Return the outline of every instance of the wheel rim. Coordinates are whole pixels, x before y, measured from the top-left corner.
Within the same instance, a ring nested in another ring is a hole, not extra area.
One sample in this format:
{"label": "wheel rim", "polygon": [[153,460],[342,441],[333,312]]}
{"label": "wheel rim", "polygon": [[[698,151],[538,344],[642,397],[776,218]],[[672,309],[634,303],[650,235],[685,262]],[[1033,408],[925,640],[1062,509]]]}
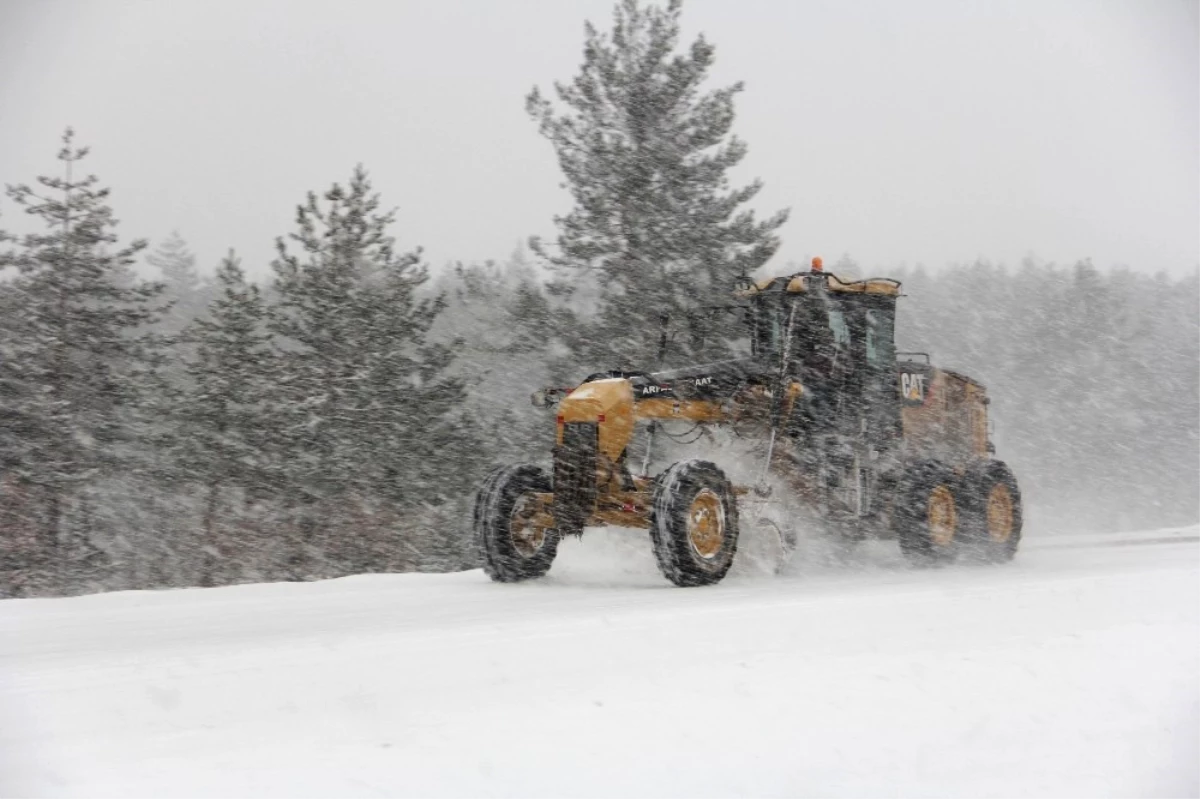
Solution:
{"label": "wheel rim", "polygon": [[931,542],[937,546],[942,547],[949,546],[953,540],[957,524],[956,509],[953,494],[947,486],[939,485],[931,492],[927,509],[927,520]]}
{"label": "wheel rim", "polygon": [[724,543],[725,523],[725,515],[721,500],[712,490],[704,489],[694,499],[689,509],[687,527],[689,543],[697,555],[706,560],[711,560],[719,554]]}
{"label": "wheel rim", "polygon": [[546,530],[532,523],[537,511],[537,505],[530,496],[525,495],[518,498],[514,504],[509,521],[509,536],[516,551],[522,558],[531,558],[541,550],[546,541]]}
{"label": "wheel rim", "polygon": [[987,529],[990,540],[999,544],[1005,543],[1011,538],[1014,528],[1014,510],[1012,496],[1008,486],[1003,483],[998,483],[993,486],[988,495],[987,508]]}

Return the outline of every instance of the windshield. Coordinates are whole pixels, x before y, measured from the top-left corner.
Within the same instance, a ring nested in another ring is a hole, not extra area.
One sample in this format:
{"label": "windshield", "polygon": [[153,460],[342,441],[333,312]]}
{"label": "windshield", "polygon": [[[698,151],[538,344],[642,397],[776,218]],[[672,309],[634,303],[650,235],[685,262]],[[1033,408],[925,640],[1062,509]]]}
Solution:
{"label": "windshield", "polygon": [[[794,345],[800,348],[799,352],[826,351],[849,346],[851,335],[845,312],[838,301],[823,297],[786,297],[777,295],[759,299],[754,318],[754,353],[759,356],[776,356],[781,354],[789,322],[792,326]],[[794,308],[794,315],[788,319]]]}
{"label": "windshield", "polygon": [[781,353],[786,327],[786,318],[787,308],[782,296],[777,295],[758,299],[754,309],[753,354],[760,357],[777,356]]}

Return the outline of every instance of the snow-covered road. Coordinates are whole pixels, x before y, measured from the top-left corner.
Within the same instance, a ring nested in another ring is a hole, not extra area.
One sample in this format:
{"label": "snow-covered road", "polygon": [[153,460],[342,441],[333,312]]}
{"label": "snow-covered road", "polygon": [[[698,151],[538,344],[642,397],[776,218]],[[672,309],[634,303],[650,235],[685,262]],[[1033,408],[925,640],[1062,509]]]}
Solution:
{"label": "snow-covered road", "polygon": [[1032,538],[1012,565],[911,572],[882,544],[853,568],[810,567],[780,579],[739,573],[713,589],[674,589],[656,574],[648,548],[619,530],[565,543],[551,578],[527,585],[493,585],[480,573],[357,577],[325,582],[0,602],[0,795],[141,796],[214,795],[313,796],[910,796],[1195,796],[1200,789],[1200,530],[1192,528],[1120,537]]}

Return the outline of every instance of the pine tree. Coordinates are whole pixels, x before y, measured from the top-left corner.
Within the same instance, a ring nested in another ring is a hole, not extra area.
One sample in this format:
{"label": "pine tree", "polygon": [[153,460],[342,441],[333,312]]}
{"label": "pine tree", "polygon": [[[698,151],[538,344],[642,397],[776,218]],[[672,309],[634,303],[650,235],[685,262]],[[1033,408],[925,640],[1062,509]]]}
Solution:
{"label": "pine tree", "polygon": [[[38,519],[30,506],[27,488],[17,476],[20,460],[15,449],[0,444],[0,598],[22,595],[29,580],[29,569],[38,557]],[[16,411],[18,402],[27,389],[14,359],[17,350],[11,337],[10,328],[3,320],[15,318],[20,309],[22,298],[6,275],[0,281],[0,441],[7,445],[12,440],[2,431],[8,431],[14,436],[21,436],[21,415]],[[12,255],[0,250],[0,270],[4,270]],[[12,239],[10,235],[0,229],[0,244]]]}
{"label": "pine tree", "polygon": [[218,535],[218,521],[224,493],[239,490],[243,496],[264,492],[269,481],[265,457],[267,445],[264,435],[270,415],[267,408],[273,351],[266,327],[266,309],[258,286],[247,283],[239,260],[232,251],[222,261],[216,274],[221,293],[213,300],[206,315],[195,320],[183,336],[194,346],[195,356],[186,364],[191,386],[182,405],[179,461],[187,465],[187,479],[203,487],[201,584],[213,585],[219,560],[231,557],[231,542]]}
{"label": "pine tree", "polygon": [[367,533],[330,537],[337,525],[361,525],[367,518],[415,509],[423,502],[459,494],[463,471],[470,472],[470,443],[453,415],[462,400],[462,383],[447,376],[453,343],[430,344],[425,335],[445,304],[442,299],[417,295],[429,276],[418,252],[399,254],[389,233],[395,212],[380,212],[380,197],[373,192],[366,172],[359,166],[346,187],[336,184],[324,194],[324,205],[313,193],[297,211],[297,231],[289,236],[298,253],[280,238],[273,266],[277,299],[270,313],[270,328],[282,338],[278,384],[280,404],[276,428],[282,475],[298,519],[298,571],[309,574],[310,560],[334,552],[343,567],[361,571],[376,565],[378,552]]}
{"label": "pine tree", "polygon": [[[157,485],[154,491],[144,497],[150,511],[147,523],[160,533],[155,543],[163,548],[162,559],[172,561],[172,566],[193,566],[194,560],[181,553],[192,550],[196,539],[195,520],[187,499],[187,489],[192,463],[178,455],[186,448],[182,429],[193,409],[190,404],[194,386],[189,377],[187,365],[196,358],[195,344],[186,340],[183,332],[205,309],[214,296],[212,283],[202,278],[197,270],[195,258],[178,232],[174,232],[144,258],[156,270],[164,287],[163,296],[165,311],[150,329],[162,338],[168,353],[155,394],[161,398],[162,416],[170,416],[170,423],[154,430],[153,469]],[[195,580],[188,569],[171,568],[163,574],[169,584],[191,584]]]}
{"label": "pine tree", "polygon": [[189,250],[186,241],[175,231],[146,256],[146,261],[158,270],[165,288],[163,296],[173,304],[164,315],[161,326],[164,332],[173,336],[177,335],[202,313],[213,298],[213,288],[209,281],[202,278],[197,269],[195,256]]}
{"label": "pine tree", "polygon": [[25,185],[7,186],[8,197],[45,225],[45,231],[24,236],[7,258],[19,271],[11,286],[15,301],[0,322],[5,348],[5,412],[9,421],[0,427],[0,452],[5,452],[11,471],[41,499],[40,549],[47,566],[58,569],[89,552],[88,529],[68,541],[63,523],[68,513],[99,480],[117,473],[137,473],[134,452],[139,423],[131,414],[150,399],[149,381],[161,359],[152,338],[142,332],[156,318],[162,285],[131,280],[130,267],[145,244],[141,239],[119,247],[108,189],[99,188],[96,176],[76,177],[78,163],[88,151],[74,146],[72,130],[66,130],[58,157],[65,167],[62,177],[39,177],[37,190]]}
{"label": "pine tree", "polygon": [[527,110],[553,145],[576,206],[568,215],[554,219],[560,231],[553,246],[534,239],[530,245],[559,272],[559,290],[595,277],[601,292],[598,320],[575,342],[577,353],[596,367],[646,367],[655,361],[665,317],[685,326],[693,335],[672,338],[677,344],[667,360],[682,361],[725,354],[721,339],[733,336],[726,315],[703,316],[702,307],[728,303],[737,276],[755,271],[778,249],[776,232],[788,217],[783,211],[762,222],[743,206],[762,188],[758,180],[740,188],[730,188],[727,172],[745,158],[747,146],[730,133],[734,118],[734,96],[744,88],[741,83],[711,91],[701,90],[714,60],[714,47],[701,36],[679,53],[681,0],[671,0],[666,8],[643,6],[636,0],[621,0],[615,8],[613,30],[603,35],[588,23],[582,69],[571,83],[554,85],[562,111],[536,89],[527,97]]}

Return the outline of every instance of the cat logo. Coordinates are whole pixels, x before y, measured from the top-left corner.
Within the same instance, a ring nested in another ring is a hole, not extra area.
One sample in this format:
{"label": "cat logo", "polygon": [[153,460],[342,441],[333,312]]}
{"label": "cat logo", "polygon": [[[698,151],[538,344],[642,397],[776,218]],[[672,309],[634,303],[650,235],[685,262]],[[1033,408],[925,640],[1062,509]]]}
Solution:
{"label": "cat logo", "polygon": [[643,396],[659,394],[662,390],[662,387],[657,385],[647,385],[643,386],[641,392]]}
{"label": "cat logo", "polygon": [[901,389],[903,398],[907,401],[924,403],[926,390],[925,386],[926,376],[918,373],[901,373]]}
{"label": "cat logo", "polygon": [[702,377],[698,377],[694,379],[694,385],[697,387],[711,386],[713,383],[713,376],[704,376]]}

